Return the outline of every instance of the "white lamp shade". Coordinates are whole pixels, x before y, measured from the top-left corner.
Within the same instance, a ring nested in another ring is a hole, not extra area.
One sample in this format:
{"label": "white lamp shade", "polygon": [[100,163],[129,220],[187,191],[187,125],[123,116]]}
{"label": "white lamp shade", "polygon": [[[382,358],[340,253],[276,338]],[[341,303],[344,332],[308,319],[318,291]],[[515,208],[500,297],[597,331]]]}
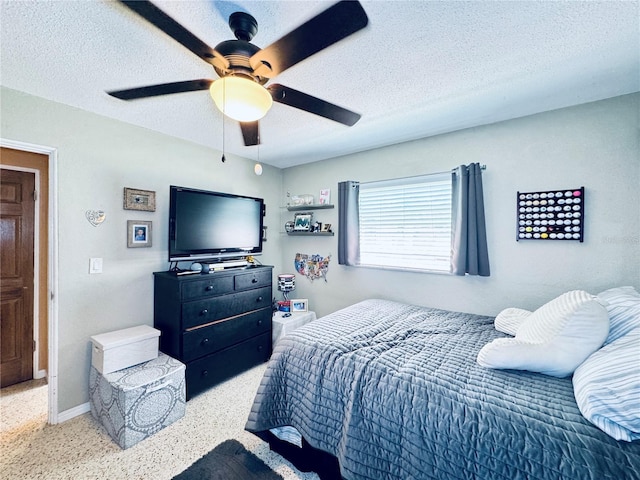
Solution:
{"label": "white lamp shade", "polygon": [[259,120],[265,115],[270,108],[273,102],[271,95],[264,87],[252,80],[246,78],[233,76],[229,76],[218,79],[210,85],[210,93],[218,109],[227,116],[241,122],[247,122]]}

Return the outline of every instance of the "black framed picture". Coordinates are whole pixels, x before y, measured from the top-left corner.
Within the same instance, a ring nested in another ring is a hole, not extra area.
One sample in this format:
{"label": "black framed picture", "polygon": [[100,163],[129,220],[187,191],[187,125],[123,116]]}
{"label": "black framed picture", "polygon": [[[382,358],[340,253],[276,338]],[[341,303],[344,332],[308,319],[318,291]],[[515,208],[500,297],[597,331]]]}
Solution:
{"label": "black framed picture", "polygon": [[294,231],[310,231],[311,227],[312,217],[312,213],[297,213],[294,218]]}

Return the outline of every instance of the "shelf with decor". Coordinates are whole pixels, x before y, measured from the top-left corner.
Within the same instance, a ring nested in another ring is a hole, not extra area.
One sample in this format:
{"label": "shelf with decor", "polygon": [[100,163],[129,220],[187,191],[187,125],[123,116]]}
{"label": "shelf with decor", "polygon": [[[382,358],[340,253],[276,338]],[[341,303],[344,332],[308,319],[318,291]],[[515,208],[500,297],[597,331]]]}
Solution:
{"label": "shelf with decor", "polygon": [[[306,205],[305,208],[296,209],[296,208],[293,221],[287,221],[285,224],[285,231],[288,235],[303,236],[333,236],[334,232],[332,231],[330,223],[322,223],[313,219],[313,213],[310,211],[314,205]],[[333,205],[323,204],[314,206],[321,208],[333,208]]]}
{"label": "shelf with decor", "polygon": [[335,205],[329,204],[311,204],[309,205],[291,205],[287,206],[287,210],[292,211],[303,211],[307,210],[328,209],[333,209]]}
{"label": "shelf with decor", "polygon": [[285,232],[289,235],[292,236],[334,236],[334,232],[318,232],[298,231],[293,231],[289,232]]}

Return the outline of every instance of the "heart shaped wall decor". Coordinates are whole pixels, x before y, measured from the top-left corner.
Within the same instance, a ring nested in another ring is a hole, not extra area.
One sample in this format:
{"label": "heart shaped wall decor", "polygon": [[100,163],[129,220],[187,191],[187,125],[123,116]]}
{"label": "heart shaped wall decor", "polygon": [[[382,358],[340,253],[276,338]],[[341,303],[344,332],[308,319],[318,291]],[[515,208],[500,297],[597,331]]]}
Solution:
{"label": "heart shaped wall decor", "polygon": [[106,215],[104,211],[100,210],[97,211],[93,210],[87,210],[85,213],[87,219],[95,228],[106,220]]}

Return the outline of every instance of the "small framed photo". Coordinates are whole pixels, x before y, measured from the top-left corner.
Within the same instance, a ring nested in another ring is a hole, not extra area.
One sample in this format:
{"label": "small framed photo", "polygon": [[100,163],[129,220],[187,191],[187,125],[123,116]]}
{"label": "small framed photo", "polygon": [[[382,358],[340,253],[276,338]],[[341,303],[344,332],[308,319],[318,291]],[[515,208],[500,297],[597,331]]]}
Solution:
{"label": "small framed photo", "polygon": [[311,231],[312,213],[299,213],[295,214],[294,221],[294,231]]}
{"label": "small framed photo", "polygon": [[124,191],[123,208],[127,210],[150,211],[156,211],[156,205],[155,192],[153,191],[139,190],[125,187]]}
{"label": "small framed photo", "polygon": [[308,299],[291,299],[290,302],[291,313],[300,312],[307,312],[308,310]]}
{"label": "small framed photo", "polygon": [[329,223],[323,223],[322,225],[321,232],[331,232],[331,224]]}
{"label": "small framed photo", "polygon": [[321,189],[320,191],[319,200],[319,204],[323,205],[330,204],[330,189]]}
{"label": "small framed photo", "polygon": [[152,221],[129,220],[127,223],[127,248],[152,247]]}

